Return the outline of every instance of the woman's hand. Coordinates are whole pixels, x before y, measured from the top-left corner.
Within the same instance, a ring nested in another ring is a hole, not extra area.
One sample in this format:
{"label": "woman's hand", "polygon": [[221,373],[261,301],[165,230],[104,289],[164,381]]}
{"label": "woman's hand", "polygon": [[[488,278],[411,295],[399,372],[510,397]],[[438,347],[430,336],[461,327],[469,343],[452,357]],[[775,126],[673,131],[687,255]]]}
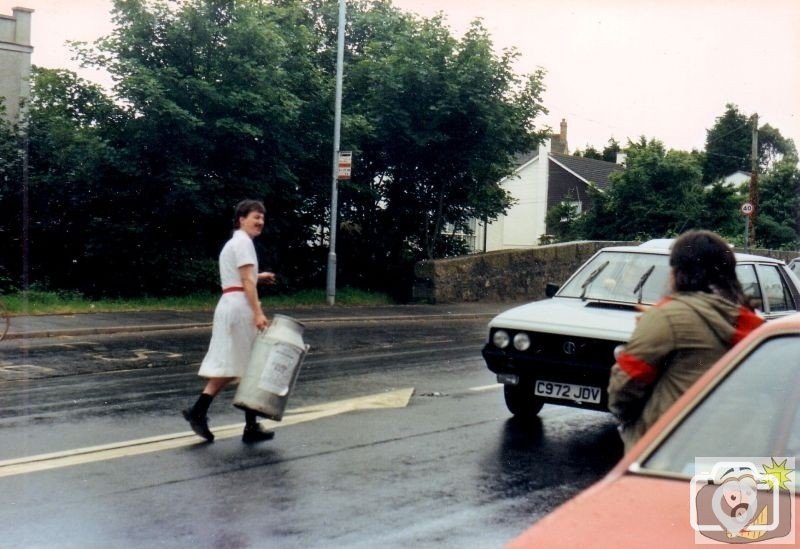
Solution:
{"label": "woman's hand", "polygon": [[266,329],[269,325],[269,321],[265,315],[263,313],[255,315],[255,325],[258,330],[262,330]]}
{"label": "woman's hand", "polygon": [[275,274],[271,272],[262,272],[258,274],[258,283],[265,284],[276,284],[276,279]]}

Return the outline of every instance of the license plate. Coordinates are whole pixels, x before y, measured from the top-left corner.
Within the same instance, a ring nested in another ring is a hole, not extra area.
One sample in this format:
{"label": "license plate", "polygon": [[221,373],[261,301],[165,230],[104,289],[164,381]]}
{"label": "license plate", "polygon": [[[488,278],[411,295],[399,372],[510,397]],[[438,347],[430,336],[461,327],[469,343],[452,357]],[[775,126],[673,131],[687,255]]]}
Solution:
{"label": "license plate", "polygon": [[600,403],[602,392],[600,388],[596,387],[541,380],[537,380],[535,384],[535,395],[581,402]]}

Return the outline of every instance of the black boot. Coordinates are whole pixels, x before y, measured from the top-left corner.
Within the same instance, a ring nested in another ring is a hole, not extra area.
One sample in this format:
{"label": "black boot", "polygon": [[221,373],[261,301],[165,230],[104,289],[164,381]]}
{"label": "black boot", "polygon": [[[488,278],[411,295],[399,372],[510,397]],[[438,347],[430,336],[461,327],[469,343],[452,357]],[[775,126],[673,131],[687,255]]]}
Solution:
{"label": "black boot", "polygon": [[246,422],[242,437],[242,441],[246,443],[253,443],[271,440],[274,436],[274,431],[266,429],[257,421],[257,414],[248,410],[245,412],[246,418]]}
{"label": "black boot", "polygon": [[214,397],[208,394],[202,393],[193,407],[182,411],[183,416],[189,423],[193,431],[199,436],[210,442],[214,442],[214,436],[208,426],[208,419],[206,413]]}

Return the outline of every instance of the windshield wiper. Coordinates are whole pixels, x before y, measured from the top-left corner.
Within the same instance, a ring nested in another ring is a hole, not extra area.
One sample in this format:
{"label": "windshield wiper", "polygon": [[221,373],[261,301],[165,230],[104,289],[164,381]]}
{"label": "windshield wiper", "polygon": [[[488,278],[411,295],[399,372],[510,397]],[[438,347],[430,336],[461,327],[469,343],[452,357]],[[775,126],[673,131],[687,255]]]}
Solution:
{"label": "windshield wiper", "polygon": [[656,265],[651,265],[640,278],[632,293],[636,294],[638,291],[638,303],[640,304],[642,303],[644,286],[646,282],[652,273]]}
{"label": "windshield wiper", "polygon": [[582,288],[582,292],[580,296],[581,300],[585,302],[585,295],[587,291],[588,287],[597,277],[608,265],[610,261],[607,260],[591,273],[583,283],[581,287]]}

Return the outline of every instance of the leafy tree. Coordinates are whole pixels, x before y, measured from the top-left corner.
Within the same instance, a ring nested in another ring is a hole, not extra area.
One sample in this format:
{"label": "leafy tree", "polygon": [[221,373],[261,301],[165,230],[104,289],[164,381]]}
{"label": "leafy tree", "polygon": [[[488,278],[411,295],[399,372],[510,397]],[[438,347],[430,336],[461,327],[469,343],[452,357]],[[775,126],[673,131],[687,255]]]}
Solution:
{"label": "leafy tree", "polygon": [[20,244],[21,214],[21,181],[22,177],[20,140],[14,127],[7,120],[4,115],[4,106],[0,101],[0,259],[0,292],[7,291],[12,287],[20,268],[19,260],[21,248]]}
{"label": "leafy tree", "polygon": [[580,227],[579,223],[580,215],[577,211],[576,205],[568,198],[547,211],[545,220],[548,234],[552,236],[552,241],[561,242],[576,240],[580,238]]}
{"label": "leafy tree", "polygon": [[608,142],[601,152],[589,145],[582,151],[578,149],[572,154],[575,156],[611,162],[617,162],[617,154],[622,150],[620,145],[613,137],[608,140]]}
{"label": "leafy tree", "polygon": [[[714,126],[707,131],[703,177],[704,183],[711,183],[738,170],[750,172],[752,168],[752,117],[740,112],[736,105],[727,104],[725,113],[716,119]],[[783,137],[779,131],[768,124],[763,124],[758,131],[759,171],[764,172],[783,157],[797,159],[798,154],[793,140]]]}
{"label": "leafy tree", "polygon": [[757,230],[757,239],[761,246],[776,249],[800,249],[800,200],[800,173],[794,159],[784,159],[776,164],[760,181],[761,196]]}
{"label": "leafy tree", "polygon": [[583,151],[577,150],[572,154],[575,156],[592,159],[602,160],[604,155],[592,146],[587,145],[587,147]]}
{"label": "leafy tree", "polygon": [[622,151],[620,144],[612,136],[608,141],[602,152],[602,160],[609,162],[616,162],[618,153]]}
{"label": "leafy tree", "polygon": [[[314,56],[320,47],[311,16],[300,2],[241,2],[233,0],[188,0],[179,4],[164,1],[114,0],[115,28],[111,35],[80,51],[83,61],[109,70],[116,82],[114,90],[117,100],[126,106],[127,117],[123,129],[129,170],[126,175],[138,193],[128,197],[131,216],[116,228],[125,233],[135,254],[128,263],[137,265],[136,271],[151,274],[142,280],[138,291],[175,292],[186,284],[214,284],[207,276],[200,280],[186,279],[186,272],[207,271],[207,262],[214,258],[231,225],[227,214],[238,200],[249,197],[265,200],[268,221],[263,239],[283,262],[281,272],[294,279],[292,267],[302,263],[303,250],[320,213],[310,199],[323,175],[330,171],[330,153],[323,148],[330,135],[332,91]],[[274,254],[265,263],[276,263]]]}
{"label": "leafy tree", "polygon": [[695,157],[683,151],[665,150],[663,144],[656,140],[647,141],[643,136],[638,142],[630,142],[626,150],[627,157],[626,170],[611,175],[612,183],[605,193],[593,192],[594,207],[581,218],[579,233],[590,238],[612,238],[625,240],[655,238],[677,234],[688,228],[698,226],[701,219],[703,189],[700,183],[702,174]]}
{"label": "leafy tree", "polygon": [[740,210],[741,204],[745,202],[746,198],[742,193],[747,189],[737,189],[718,181],[706,188],[703,194],[703,205],[700,217],[699,226],[716,232],[730,239],[736,238],[743,233],[744,222]]}
{"label": "leafy tree", "polygon": [[[504,212],[510,199],[497,183],[513,170],[512,160],[514,153],[531,149],[545,134],[535,130],[534,120],[543,110],[540,97],[543,90],[543,72],[520,77],[512,70],[516,52],[495,53],[488,33],[477,21],[460,40],[453,37],[441,17],[422,19],[395,10],[386,3],[376,2],[348,12],[353,36],[365,41],[351,45],[344,100],[345,110],[350,113],[343,134],[344,144],[357,152],[353,179],[342,187],[342,218],[360,229],[342,239],[342,262],[362,265],[358,272],[375,281],[395,276],[398,268],[405,270],[413,262],[424,257],[439,257],[453,248],[442,243],[442,229],[448,223],[464,229],[470,218],[491,219]],[[362,26],[372,25],[379,14],[382,32],[367,32]]]}
{"label": "leafy tree", "polygon": [[703,183],[710,183],[739,170],[750,171],[750,159],[752,147],[752,128],[751,123],[747,116],[739,111],[737,105],[727,104],[725,113],[716,119],[714,126],[707,131],[705,154],[705,162],[703,168]]}

